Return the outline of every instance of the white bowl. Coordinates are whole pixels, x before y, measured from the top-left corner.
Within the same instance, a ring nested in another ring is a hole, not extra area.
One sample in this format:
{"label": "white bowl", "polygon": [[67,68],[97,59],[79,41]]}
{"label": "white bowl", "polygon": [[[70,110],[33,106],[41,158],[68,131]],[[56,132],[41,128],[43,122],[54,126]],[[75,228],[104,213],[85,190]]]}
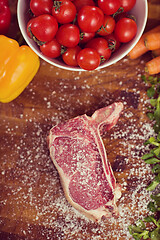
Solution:
{"label": "white bowl", "polygon": [[[97,69],[101,69],[111,65],[115,63],[120,60],[127,55],[136,44],[140,38],[145,28],[147,20],[148,13],[148,9],[147,0],[137,0],[135,5],[133,9],[129,12],[136,17],[137,29],[137,33],[133,40],[132,40],[128,43],[124,44],[113,54],[112,55],[109,60],[100,65]],[[40,50],[36,43],[31,39],[28,37],[26,27],[27,29],[27,24],[30,18],[29,11],[29,6],[30,0],[18,0],[17,13],[19,26],[23,36],[26,42],[33,50],[37,55],[47,62],[53,65],[61,68],[66,70],[77,71],[85,71],[79,67],[73,67],[66,65],[63,61],[56,59],[49,58],[43,55]]]}

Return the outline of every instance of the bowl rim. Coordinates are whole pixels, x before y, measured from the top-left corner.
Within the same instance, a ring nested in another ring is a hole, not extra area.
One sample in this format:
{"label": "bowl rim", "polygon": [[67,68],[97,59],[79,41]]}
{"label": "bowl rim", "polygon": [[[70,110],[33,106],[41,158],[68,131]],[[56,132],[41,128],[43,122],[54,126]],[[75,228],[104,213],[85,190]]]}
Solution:
{"label": "bowl rim", "polygon": [[[87,70],[81,69],[79,66],[75,67],[67,65],[62,65],[55,62],[54,62],[47,57],[45,56],[39,51],[30,43],[29,38],[26,32],[25,31],[22,23],[20,14],[21,4],[24,0],[18,0],[17,9],[17,14],[18,24],[23,37],[30,48],[42,59],[52,65],[65,70],[76,71],[89,71]],[[132,50],[139,40],[143,33],[146,26],[148,15],[148,4],[147,0],[143,0],[144,1],[145,13],[143,23],[143,25],[140,31],[138,36],[134,36],[136,37],[136,39],[127,50],[120,54],[120,56],[117,56],[116,59],[112,59],[108,62],[105,63],[105,67],[104,64],[101,64],[93,71],[102,69],[112,65],[116,63],[122,59]],[[142,0],[138,0],[141,1],[143,1]]]}

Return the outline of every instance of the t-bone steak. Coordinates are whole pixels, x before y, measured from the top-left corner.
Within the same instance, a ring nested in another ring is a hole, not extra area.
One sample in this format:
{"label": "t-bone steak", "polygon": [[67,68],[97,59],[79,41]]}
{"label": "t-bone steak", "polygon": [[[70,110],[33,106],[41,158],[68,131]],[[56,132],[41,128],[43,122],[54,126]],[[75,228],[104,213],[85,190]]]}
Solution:
{"label": "t-bone steak", "polygon": [[48,138],[48,142],[51,158],[58,171],[64,192],[67,199],[71,205],[90,219],[97,221],[101,220],[102,217],[110,217],[117,214],[117,210],[116,201],[121,197],[121,188],[116,182],[114,175],[109,162],[108,162],[105,148],[101,136],[104,132],[112,128],[116,123],[123,109],[123,104],[120,102],[116,102],[111,105],[98,110],[90,117],[85,114],[74,118],[64,123],[61,123],[51,128]]}

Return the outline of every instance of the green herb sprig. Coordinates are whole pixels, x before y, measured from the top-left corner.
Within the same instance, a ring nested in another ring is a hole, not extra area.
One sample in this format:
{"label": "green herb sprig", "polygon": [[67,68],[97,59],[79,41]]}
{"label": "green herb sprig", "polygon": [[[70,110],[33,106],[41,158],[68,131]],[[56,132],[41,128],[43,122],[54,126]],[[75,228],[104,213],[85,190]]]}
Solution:
{"label": "green herb sprig", "polygon": [[158,133],[160,130],[160,77],[157,77],[149,76],[147,79],[146,76],[142,76],[143,81],[150,85],[150,86],[147,91],[147,95],[150,99],[150,107],[148,108],[147,115],[148,116],[150,120],[154,121],[154,123],[153,127],[156,133]]}
{"label": "green herb sprig", "polygon": [[[156,137],[150,137],[143,145],[150,145],[151,149],[150,152],[142,156],[142,158],[146,164],[150,164],[153,175],[154,173],[154,178],[151,183],[147,187],[147,191],[156,191],[159,193],[152,193],[150,197],[151,199],[147,206],[148,210],[153,213],[142,220],[140,218],[134,225],[130,225],[128,228],[130,233],[135,240],[149,239],[154,240],[160,240],[160,193],[157,189],[160,183],[160,78],[151,76],[147,78],[143,75],[142,78],[146,83],[150,85],[147,91],[147,95],[150,100],[150,105],[148,108],[147,115],[149,119],[153,121],[153,128],[155,132]],[[152,228],[151,226],[152,223]]]}

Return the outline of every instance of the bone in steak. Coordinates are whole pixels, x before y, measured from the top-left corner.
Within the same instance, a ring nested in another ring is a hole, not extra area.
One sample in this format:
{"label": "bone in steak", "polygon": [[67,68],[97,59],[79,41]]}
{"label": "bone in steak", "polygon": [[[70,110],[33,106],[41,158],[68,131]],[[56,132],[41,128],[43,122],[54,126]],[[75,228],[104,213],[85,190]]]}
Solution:
{"label": "bone in steak", "polygon": [[111,105],[98,110],[90,117],[84,114],[84,115],[76,117],[64,123],[58,124],[51,129],[48,137],[48,141],[51,158],[58,171],[63,189],[66,197],[70,204],[90,219],[98,221],[103,217],[109,217],[117,213],[116,201],[120,198],[121,194],[120,186],[117,184],[110,165],[107,159],[105,148],[100,135],[114,126],[118,119],[123,108],[123,103],[117,102]]}

